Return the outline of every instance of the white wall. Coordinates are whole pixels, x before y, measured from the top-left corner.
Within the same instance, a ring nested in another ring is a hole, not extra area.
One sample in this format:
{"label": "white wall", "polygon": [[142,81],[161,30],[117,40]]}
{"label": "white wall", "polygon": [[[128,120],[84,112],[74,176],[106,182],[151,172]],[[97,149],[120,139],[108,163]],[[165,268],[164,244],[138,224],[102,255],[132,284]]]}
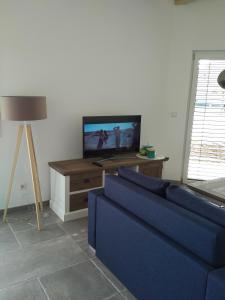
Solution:
{"label": "white wall", "polygon": [[[172,179],[179,180],[182,175],[183,157],[185,136],[187,109],[189,98],[189,94],[192,69],[192,56],[193,50],[225,50],[225,20],[224,16],[225,8],[225,0],[195,0],[191,4],[179,6],[174,6],[172,19],[173,21],[170,47],[170,54],[168,55],[169,65],[164,107],[164,132],[162,136],[164,137],[161,141],[159,146],[162,152],[168,155],[170,159],[166,166],[164,176]],[[170,118],[170,112],[178,112],[177,118]]]}
{"label": "white wall", "polygon": [[[143,114],[142,143],[150,142],[172,156],[173,149],[163,143],[164,133],[162,110],[166,95],[164,78],[168,69],[168,56],[172,26],[171,14],[174,8],[173,3],[163,0],[20,0],[0,0],[0,95],[46,95],[48,106],[48,120],[34,123],[33,127],[43,195],[45,201],[50,198],[48,161],[59,160],[80,157],[82,145],[81,136],[81,116],[88,115]],[[16,133],[16,124],[3,122],[2,127],[2,136],[0,140],[0,208],[2,208],[9,173]],[[16,175],[11,207],[33,202],[32,188],[29,175],[29,167],[25,151],[24,143]],[[25,183],[27,187],[24,191],[19,190],[20,185]],[[177,171],[173,174],[169,169],[168,174],[177,175]],[[183,106],[178,108],[183,111]],[[173,68],[169,71],[174,72]]]}
{"label": "white wall", "polygon": [[[33,124],[44,200],[49,199],[49,174],[47,162],[81,156],[81,116],[86,115],[129,114],[143,114],[142,143],[150,142],[157,146],[158,151],[169,156],[170,160],[166,165],[163,177],[178,180],[182,177],[182,170],[186,120],[191,76],[192,56],[193,50],[225,50],[224,32],[225,24],[224,12],[225,8],[225,0],[196,0],[187,5],[175,6],[170,0],[21,0],[0,0],[0,95],[46,95],[48,103],[48,120]],[[3,207],[3,201],[15,140],[16,124],[3,122],[0,143],[0,180],[1,184],[0,195],[0,208]],[[12,206],[20,205],[33,202],[33,198],[29,173],[29,167],[25,153],[25,145],[23,145],[17,171],[12,202]],[[19,186],[24,183],[28,184],[26,191],[20,191]],[[171,118],[171,112],[178,112],[177,118]]]}

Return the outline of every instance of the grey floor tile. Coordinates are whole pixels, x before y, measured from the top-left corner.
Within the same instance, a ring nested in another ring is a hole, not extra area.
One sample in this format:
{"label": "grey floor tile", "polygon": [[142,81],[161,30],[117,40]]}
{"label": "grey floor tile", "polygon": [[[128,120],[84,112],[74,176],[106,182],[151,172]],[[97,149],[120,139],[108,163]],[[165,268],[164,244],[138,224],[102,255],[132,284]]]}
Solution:
{"label": "grey floor tile", "polygon": [[7,252],[12,250],[12,251],[19,248],[19,245],[13,233],[8,224],[2,224],[1,222],[0,227],[0,254]]}
{"label": "grey floor tile", "polygon": [[63,228],[67,234],[68,234],[72,235],[74,239],[84,239],[87,235],[87,230],[88,222],[87,218],[84,218],[80,219],[72,221],[62,223],[62,222],[58,224]]}
{"label": "grey floor tile", "polygon": [[14,231],[26,230],[27,229],[34,228],[36,224],[34,224],[35,217],[35,213],[34,211],[26,210],[24,211],[13,211],[8,213],[7,218],[8,223],[10,224]]}
{"label": "grey floor tile", "polygon": [[14,300],[12,299],[19,300],[47,300],[47,297],[44,292],[40,285],[40,283],[36,280],[30,280],[32,281],[27,281],[21,284],[10,287],[8,289],[0,290],[0,299],[3,300]]}
{"label": "grey floor tile", "polygon": [[9,228],[8,224],[6,223],[2,223],[2,221],[0,221],[0,234],[6,232]]}
{"label": "grey floor tile", "polygon": [[[37,228],[36,215],[35,210],[33,209],[23,209],[25,210],[13,211],[8,213],[7,219],[10,224],[15,232],[21,231],[34,228]],[[42,214],[41,215],[41,224],[44,226],[52,224],[60,221],[60,220],[50,208],[44,208],[44,210]]]}
{"label": "grey floor tile", "polygon": [[65,233],[55,222],[55,224],[47,225],[45,225],[41,231],[39,231],[35,228],[30,229],[23,231],[16,232],[15,234],[17,238],[22,245],[23,246],[34,244],[45,241],[60,237],[66,234]]}
{"label": "grey floor tile", "polygon": [[47,225],[55,223],[61,222],[61,221],[57,215],[49,208],[46,209],[45,208],[42,214],[42,221],[43,225]]}
{"label": "grey floor tile", "polygon": [[84,252],[91,258],[94,258],[95,257],[95,253],[89,246],[87,238],[86,238],[82,240],[77,240],[78,245],[79,245]]}
{"label": "grey floor tile", "polygon": [[80,242],[81,240],[81,242],[86,239],[87,241],[88,237],[88,232],[84,232],[79,234],[76,233],[71,235],[74,240],[78,242]]}
{"label": "grey floor tile", "polygon": [[115,290],[93,264],[89,261],[74,266],[49,275],[45,276],[40,279],[48,295],[51,300],[62,300],[66,299],[87,300],[102,300],[114,294],[115,294]]}
{"label": "grey floor tile", "polygon": [[0,256],[0,288],[5,288],[11,284],[19,282],[39,276],[39,277],[54,272],[72,265],[76,263],[82,262],[87,260],[87,256],[81,249],[73,239],[68,236],[63,236],[63,237],[53,240],[40,243],[32,246],[28,246],[13,252],[5,253]]}
{"label": "grey floor tile", "polygon": [[116,288],[119,291],[125,291],[126,289],[125,287],[109,269],[96,257],[92,259],[91,260],[105,275],[108,279],[108,280],[112,282],[112,283]]}
{"label": "grey floor tile", "polygon": [[114,295],[112,297],[104,299],[105,300],[125,300],[125,299],[122,295],[118,294]]}
{"label": "grey floor tile", "polygon": [[130,292],[127,290],[121,293],[121,295],[127,300],[137,300],[137,298],[133,297],[135,296],[130,293],[132,292]]}

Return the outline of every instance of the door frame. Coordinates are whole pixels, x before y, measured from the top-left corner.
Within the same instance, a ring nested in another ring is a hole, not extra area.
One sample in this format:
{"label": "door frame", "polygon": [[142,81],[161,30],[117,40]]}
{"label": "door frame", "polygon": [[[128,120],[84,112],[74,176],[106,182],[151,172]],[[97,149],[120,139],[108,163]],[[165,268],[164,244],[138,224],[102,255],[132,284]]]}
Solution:
{"label": "door frame", "polygon": [[188,170],[189,159],[190,155],[191,141],[193,123],[194,113],[195,103],[197,90],[198,68],[198,61],[202,59],[221,60],[225,60],[225,50],[211,51],[201,51],[197,50],[199,51],[193,51],[192,70],[192,75],[188,105],[187,110],[187,115],[185,139],[184,152],[184,160],[182,174],[182,182],[187,183],[191,181],[193,181],[193,179],[189,179],[187,178]]}

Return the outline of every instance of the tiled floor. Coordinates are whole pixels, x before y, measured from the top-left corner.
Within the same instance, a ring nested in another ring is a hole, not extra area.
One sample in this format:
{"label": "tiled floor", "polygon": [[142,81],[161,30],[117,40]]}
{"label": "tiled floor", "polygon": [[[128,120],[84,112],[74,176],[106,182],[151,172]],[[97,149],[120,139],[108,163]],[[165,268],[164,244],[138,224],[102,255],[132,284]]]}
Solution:
{"label": "tiled floor", "polygon": [[126,289],[120,281],[103,265],[89,248],[87,241],[87,218],[65,223],[62,223],[50,209],[46,208],[43,217],[42,221],[44,228],[40,233],[36,229],[36,221],[33,209],[26,209],[10,212],[8,216],[8,224],[4,224],[0,223],[0,300],[65,300],[122,300],[126,299],[133,300],[135,299]]}

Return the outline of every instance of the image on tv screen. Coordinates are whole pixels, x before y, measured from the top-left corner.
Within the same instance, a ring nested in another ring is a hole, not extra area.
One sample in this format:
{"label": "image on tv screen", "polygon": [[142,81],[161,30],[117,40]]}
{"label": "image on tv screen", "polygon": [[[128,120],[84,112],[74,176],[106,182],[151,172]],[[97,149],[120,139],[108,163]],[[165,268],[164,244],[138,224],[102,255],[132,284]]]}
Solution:
{"label": "image on tv screen", "polygon": [[119,149],[124,148],[128,149],[135,148],[139,140],[139,134],[138,123],[132,122],[128,122],[124,123],[112,123],[90,124],[84,124],[84,147],[86,151],[96,150],[113,149]]}

